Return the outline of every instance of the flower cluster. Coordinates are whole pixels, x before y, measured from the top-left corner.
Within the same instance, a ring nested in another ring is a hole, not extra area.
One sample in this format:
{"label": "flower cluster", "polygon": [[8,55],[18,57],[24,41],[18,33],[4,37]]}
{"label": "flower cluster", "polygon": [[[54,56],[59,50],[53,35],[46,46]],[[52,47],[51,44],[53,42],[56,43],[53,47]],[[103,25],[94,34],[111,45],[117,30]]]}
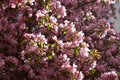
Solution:
{"label": "flower cluster", "polygon": [[[72,6],[68,4],[64,1],[58,0],[60,1],[64,4],[65,2],[67,9],[67,14],[70,15],[65,17],[68,19],[74,22],[76,26],[75,26],[78,31],[83,31],[85,35],[85,40],[89,45],[90,53],[89,51],[90,56],[94,57],[94,58],[96,61],[96,65],[92,70],[91,68],[90,74],[86,74],[85,72],[86,77],[82,80],[86,79],[99,80],[108,80],[106,79],[113,80],[120,80],[118,78],[120,71],[119,73],[120,68],[117,66],[120,66],[119,62],[119,58],[118,58],[120,54],[120,37],[119,33],[118,33],[114,31],[112,23],[109,23],[108,20],[111,15],[112,17],[114,13],[113,6],[112,6],[114,1],[106,0],[85,0],[87,1],[82,0],[78,0],[78,6]],[[110,76],[113,75],[114,78],[111,77],[108,78],[109,75],[104,75],[108,73],[110,73]],[[111,73],[114,72],[115,74],[115,75]],[[103,79],[103,75],[105,76]],[[69,8],[67,7],[68,5],[69,7]],[[99,77],[101,78],[98,78]]]}
{"label": "flower cluster", "polygon": [[112,10],[111,5],[113,5],[113,1],[109,0],[4,0],[0,2],[0,59],[0,80],[108,80],[106,79],[113,80],[120,80],[120,62],[119,64],[120,56],[120,34],[115,32],[111,25],[108,21],[109,16],[113,14]]}

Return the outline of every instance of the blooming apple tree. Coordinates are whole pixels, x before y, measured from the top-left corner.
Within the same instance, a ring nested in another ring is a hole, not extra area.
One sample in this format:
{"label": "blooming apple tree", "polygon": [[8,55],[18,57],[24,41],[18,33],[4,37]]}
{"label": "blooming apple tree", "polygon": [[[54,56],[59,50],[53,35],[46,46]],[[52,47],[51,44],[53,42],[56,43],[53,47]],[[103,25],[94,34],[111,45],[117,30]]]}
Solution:
{"label": "blooming apple tree", "polygon": [[120,56],[120,34],[114,31],[112,23],[108,22],[109,17],[114,15],[113,1],[109,0],[2,0],[0,3],[0,80],[108,80],[106,79],[113,80],[120,80],[120,62],[119,64]]}

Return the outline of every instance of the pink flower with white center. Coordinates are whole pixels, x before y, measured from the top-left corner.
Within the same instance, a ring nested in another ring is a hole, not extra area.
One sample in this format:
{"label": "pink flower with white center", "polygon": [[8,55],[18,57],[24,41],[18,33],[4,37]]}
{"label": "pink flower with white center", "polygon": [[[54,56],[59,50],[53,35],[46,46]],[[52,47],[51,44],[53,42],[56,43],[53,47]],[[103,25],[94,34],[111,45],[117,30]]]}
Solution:
{"label": "pink flower with white center", "polygon": [[24,37],[27,39],[29,39],[34,37],[34,34],[26,33],[25,32]]}
{"label": "pink flower with white center", "polygon": [[58,0],[60,1],[66,5],[70,5],[69,4],[73,6],[76,6],[77,4],[77,0]]}
{"label": "pink flower with white center", "polygon": [[59,12],[60,12],[60,16],[59,14],[58,18],[62,17],[63,18],[67,15],[66,12],[66,8],[63,6],[62,6]]}
{"label": "pink flower with white center", "polygon": [[[119,62],[120,60],[120,55],[117,55],[116,58]],[[120,63],[118,63],[119,64],[120,66]]]}
{"label": "pink flower with white center", "polygon": [[22,60],[26,59],[25,58],[24,54],[25,56],[25,50],[23,50],[20,55]]}
{"label": "pink flower with white center", "polygon": [[89,55],[89,53],[87,52],[91,51],[87,48],[81,48],[80,51],[80,55],[85,56],[83,57],[88,57]]}
{"label": "pink flower with white center", "polygon": [[84,42],[83,44],[82,42],[82,48],[80,48],[80,55],[85,56],[83,57],[88,57],[89,55],[89,53],[90,49],[88,47],[90,46],[88,44]]}
{"label": "pink flower with white center", "polygon": [[51,38],[54,40],[55,40],[60,47],[63,48],[64,44],[62,40],[57,40],[57,37],[55,36]]}
{"label": "pink flower with white center", "polygon": [[71,66],[69,62],[65,62],[67,63],[62,63],[64,64],[60,67],[65,68],[71,68]]}
{"label": "pink flower with white center", "polygon": [[76,34],[76,35],[78,38],[79,43],[82,43],[84,38],[84,33],[81,31]]}
{"label": "pink flower with white center", "polygon": [[21,3],[23,1],[21,0],[9,0],[9,2],[11,6],[11,8],[16,8],[17,4],[17,3]]}
{"label": "pink flower with white center", "polygon": [[30,5],[34,5],[35,0],[29,0]]}
{"label": "pink flower with white center", "polygon": [[67,25],[71,22],[67,20],[65,20],[64,23],[65,23],[64,26],[69,26]]}
{"label": "pink flower with white center", "polygon": [[46,15],[47,11],[45,10],[38,10],[35,15],[36,15],[37,18],[36,19],[37,21],[39,17],[44,17]]}
{"label": "pink flower with white center", "polygon": [[104,52],[105,56],[107,57],[111,57],[112,55],[111,50],[106,50],[108,51]]}
{"label": "pink flower with white center", "polygon": [[54,40],[57,41],[57,36],[55,36],[51,38]]}
{"label": "pink flower with white center", "polygon": [[81,37],[85,36],[84,35],[84,34],[81,30],[80,33],[79,31],[77,35]]}
{"label": "pink flower with white center", "polygon": [[111,57],[110,60],[111,63],[115,65],[119,64],[119,62],[117,58]]}
{"label": "pink flower with white center", "polygon": [[84,19],[95,19],[94,14],[93,16],[92,11],[91,13],[90,11],[86,13],[87,18]]}
{"label": "pink flower with white center", "polygon": [[91,70],[96,67],[96,61],[92,61],[94,62],[92,63],[90,68],[89,69]]}
{"label": "pink flower with white center", "polygon": [[72,47],[72,42],[66,42],[65,44],[64,42],[64,47],[67,48],[68,47]]}
{"label": "pink flower with white center", "polygon": [[43,15],[41,10],[38,10],[36,13],[37,18],[38,17],[42,17],[45,16],[44,13]]}
{"label": "pink flower with white center", "polygon": [[4,65],[5,64],[4,60],[0,58],[0,67]]}
{"label": "pink flower with white center", "polygon": [[29,65],[25,64],[21,66],[20,65],[19,70],[23,71],[27,71],[26,72],[30,70],[31,67]]}
{"label": "pink flower with white center", "polygon": [[75,25],[73,23],[69,24],[71,25],[71,31],[74,32],[76,31]]}
{"label": "pink flower with white center", "polygon": [[30,76],[31,80],[33,78],[34,74],[33,70],[31,68],[29,72],[28,71],[28,76]]}
{"label": "pink flower with white center", "polygon": [[57,20],[54,16],[50,16],[50,21],[51,19],[52,23],[56,23],[57,21]]}
{"label": "pink flower with white center", "polygon": [[16,4],[12,3],[11,6],[11,8],[16,8]]}
{"label": "pink flower with white center", "polygon": [[52,9],[53,13],[57,14],[57,18],[62,18],[60,17],[64,18],[66,15],[66,8],[65,7],[61,5],[60,1],[53,0],[51,4],[51,5],[53,9],[53,11]]}
{"label": "pink flower with white center", "polygon": [[38,34],[34,37],[34,41],[36,42],[41,41],[45,43],[46,44],[47,44],[47,40],[44,35],[43,35],[40,33]]}
{"label": "pink flower with white center", "polygon": [[77,66],[74,62],[72,67],[73,67],[72,71],[73,69],[73,73],[77,72]]}
{"label": "pink flower with white center", "polygon": [[109,22],[107,26],[106,24],[107,27],[106,28],[103,32],[103,33],[100,37],[100,38],[104,38],[107,34],[107,33],[110,29],[110,25]]}
{"label": "pink flower with white center", "polygon": [[22,1],[26,4],[28,1],[29,0],[24,0]]}
{"label": "pink flower with white center", "polygon": [[105,65],[97,64],[96,66],[97,70],[101,73],[105,72],[105,67],[106,69]]}
{"label": "pink flower with white center", "polygon": [[107,1],[111,4],[114,4],[117,0],[109,0]]}
{"label": "pink flower with white center", "polygon": [[75,46],[79,46],[79,42],[77,40],[71,43],[73,44],[71,45]]}
{"label": "pink flower with white center", "polygon": [[18,59],[16,57],[8,56],[10,57],[6,57],[5,62],[9,62],[12,63],[17,66],[18,64]]}
{"label": "pink flower with white center", "polygon": [[64,68],[71,68],[70,61],[69,63],[70,58],[67,58],[69,57],[65,54],[62,54],[64,55],[60,55],[62,56],[64,61],[66,62],[64,63],[63,63],[61,67]]}
{"label": "pink flower with white center", "polygon": [[85,75],[81,72],[79,72],[79,76],[78,80],[83,80],[84,76]]}
{"label": "pink flower with white center", "polygon": [[118,77],[116,72],[114,71],[110,71],[112,72],[107,72],[102,74],[101,77],[102,80],[118,80]]}
{"label": "pink flower with white center", "polygon": [[69,57],[65,54],[61,55],[63,56],[63,60],[69,61],[70,59],[71,58],[67,58]]}
{"label": "pink flower with white center", "polygon": [[116,40],[118,38],[114,36],[110,36],[109,40]]}

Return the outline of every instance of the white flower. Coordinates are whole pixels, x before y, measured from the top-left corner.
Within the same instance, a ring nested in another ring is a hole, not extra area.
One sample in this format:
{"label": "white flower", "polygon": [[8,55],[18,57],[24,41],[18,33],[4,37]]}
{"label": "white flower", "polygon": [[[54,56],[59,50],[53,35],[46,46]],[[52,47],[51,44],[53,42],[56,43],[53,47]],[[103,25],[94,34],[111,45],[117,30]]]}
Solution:
{"label": "white flower", "polygon": [[89,53],[87,53],[91,50],[90,49],[85,47],[86,48],[81,48],[80,50],[80,54],[85,57],[88,57],[89,55]]}
{"label": "white flower", "polygon": [[73,72],[74,74],[77,70],[77,66],[74,62],[73,64]]}
{"label": "white flower", "polygon": [[112,78],[114,80],[118,80],[118,76],[116,72],[114,71],[110,71],[112,72],[107,72],[102,74],[101,77],[102,80],[110,80]]}
{"label": "white flower", "polygon": [[16,5],[15,4],[11,4],[11,8],[16,8]]}
{"label": "white flower", "polygon": [[63,48],[64,45],[63,40],[57,40],[57,37],[55,36],[51,38],[54,40],[55,40],[60,47]]}
{"label": "white flower", "polygon": [[72,32],[75,32],[76,30],[75,26],[72,22],[71,24],[72,28],[71,27]]}
{"label": "white flower", "polygon": [[83,80],[84,76],[82,72],[80,72],[79,75],[79,79],[77,80]]}
{"label": "white flower", "polygon": [[84,35],[84,34],[81,30],[79,33],[78,31],[78,36],[79,36],[83,37]]}
{"label": "white flower", "polygon": [[38,17],[42,17],[46,15],[44,14],[43,14],[39,9],[36,13],[37,18]]}
{"label": "white flower", "polygon": [[57,21],[57,19],[55,17],[51,16],[50,15],[50,20],[54,23],[58,22]]}
{"label": "white flower", "polygon": [[91,70],[96,67],[96,61],[93,61],[92,66],[92,67],[88,68]]}
{"label": "white flower", "polygon": [[72,42],[66,42],[65,44],[64,42],[64,47],[70,47],[72,44]]}
{"label": "white flower", "polygon": [[34,5],[33,2],[34,4],[35,0],[29,0],[30,5]]}
{"label": "white flower", "polygon": [[116,1],[117,0],[108,0],[110,4],[114,4]]}
{"label": "white flower", "polygon": [[68,57],[66,54],[62,54],[64,55],[60,55],[62,56],[64,61],[66,62],[62,64],[64,65],[60,66],[63,68],[70,68],[71,66],[69,60],[71,59],[69,58]]}
{"label": "white flower", "polygon": [[71,21],[66,20],[64,22],[66,27],[70,22]]}
{"label": "white flower", "polygon": [[57,40],[57,36],[53,36],[52,39],[56,41]]}

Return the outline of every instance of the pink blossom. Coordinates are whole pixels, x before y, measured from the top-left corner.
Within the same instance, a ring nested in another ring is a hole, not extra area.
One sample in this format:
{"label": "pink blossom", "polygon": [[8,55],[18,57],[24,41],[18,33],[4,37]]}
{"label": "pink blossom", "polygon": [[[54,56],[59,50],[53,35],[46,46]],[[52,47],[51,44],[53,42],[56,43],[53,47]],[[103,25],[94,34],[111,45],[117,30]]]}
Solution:
{"label": "pink blossom", "polygon": [[117,73],[114,71],[110,71],[112,72],[107,72],[102,74],[101,77],[102,80],[107,80],[105,79],[114,80],[118,80]]}
{"label": "pink blossom", "polygon": [[14,57],[10,56],[8,57],[6,57],[5,62],[9,62],[15,64],[17,67],[18,63],[18,59]]}

